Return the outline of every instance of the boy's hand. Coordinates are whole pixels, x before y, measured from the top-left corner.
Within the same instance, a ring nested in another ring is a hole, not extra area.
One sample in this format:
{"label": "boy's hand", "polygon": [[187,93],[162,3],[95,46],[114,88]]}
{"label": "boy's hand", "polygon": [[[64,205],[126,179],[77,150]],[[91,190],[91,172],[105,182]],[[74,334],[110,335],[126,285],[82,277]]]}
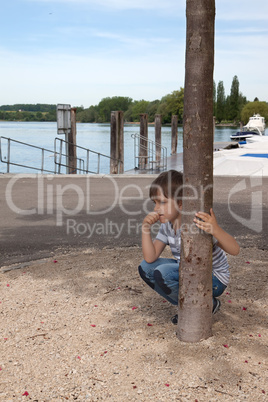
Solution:
{"label": "boy's hand", "polygon": [[[214,213],[211,207],[210,212],[210,214],[209,214],[202,212],[195,213],[196,217],[198,217],[193,219],[197,227],[202,230],[210,234],[214,235],[218,228],[218,224]],[[196,219],[198,218],[199,218],[202,220]]]}
{"label": "boy's hand", "polygon": [[159,214],[156,212],[152,212],[150,213],[145,217],[143,221],[143,225],[148,225],[150,226],[157,222],[159,219]]}

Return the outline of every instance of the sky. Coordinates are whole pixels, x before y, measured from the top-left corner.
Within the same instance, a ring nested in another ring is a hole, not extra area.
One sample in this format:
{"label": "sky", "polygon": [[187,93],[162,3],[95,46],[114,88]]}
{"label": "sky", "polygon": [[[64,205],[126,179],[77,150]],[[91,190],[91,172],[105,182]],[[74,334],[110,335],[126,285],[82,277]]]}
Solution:
{"label": "sky", "polygon": [[[1,2],[0,15],[0,105],[22,103],[48,103],[52,104],[65,103],[75,106],[85,106],[96,105],[105,97],[126,96],[136,100],[144,99],[150,101],[158,99],[184,86],[186,27],[186,0],[10,0]],[[261,101],[268,101],[268,78],[266,62],[268,58],[268,0],[216,0],[215,51],[214,79],[217,85],[219,81],[223,81],[226,95],[230,94],[230,89],[233,77],[237,74],[240,84],[240,91],[252,102],[256,96]]]}

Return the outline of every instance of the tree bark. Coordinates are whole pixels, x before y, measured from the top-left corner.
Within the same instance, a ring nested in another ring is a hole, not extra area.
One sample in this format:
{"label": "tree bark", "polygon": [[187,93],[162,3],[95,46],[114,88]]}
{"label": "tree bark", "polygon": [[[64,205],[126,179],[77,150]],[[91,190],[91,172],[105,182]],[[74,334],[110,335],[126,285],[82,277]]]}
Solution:
{"label": "tree bark", "polygon": [[188,342],[197,342],[212,336],[212,241],[211,236],[200,232],[196,227],[193,221],[196,212],[201,211],[209,212],[213,199],[213,84],[214,48],[215,0],[186,0],[187,31],[186,36],[186,57],[183,130],[183,150],[184,180],[181,234],[182,240],[182,252],[179,273],[179,291],[178,328],[177,335],[180,340]]}

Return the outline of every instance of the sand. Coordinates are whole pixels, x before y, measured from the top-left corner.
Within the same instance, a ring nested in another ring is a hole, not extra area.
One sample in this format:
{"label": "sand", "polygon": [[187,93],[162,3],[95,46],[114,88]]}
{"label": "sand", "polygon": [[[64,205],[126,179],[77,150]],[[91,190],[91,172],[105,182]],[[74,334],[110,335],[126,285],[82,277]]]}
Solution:
{"label": "sand", "polygon": [[231,282],[221,299],[222,304],[220,312],[213,316],[213,337],[195,344],[180,342],[176,335],[176,328],[169,319],[177,312],[177,308],[166,302],[141,281],[137,272],[137,267],[142,258],[141,248],[137,247],[112,249],[89,249],[68,251],[58,250],[52,258],[1,268],[0,273],[0,314],[1,318],[0,337],[0,401],[108,401],[236,401],[266,401],[268,397],[268,366],[267,293],[268,262],[267,251],[254,248],[244,248],[237,257],[228,257],[231,268]]}

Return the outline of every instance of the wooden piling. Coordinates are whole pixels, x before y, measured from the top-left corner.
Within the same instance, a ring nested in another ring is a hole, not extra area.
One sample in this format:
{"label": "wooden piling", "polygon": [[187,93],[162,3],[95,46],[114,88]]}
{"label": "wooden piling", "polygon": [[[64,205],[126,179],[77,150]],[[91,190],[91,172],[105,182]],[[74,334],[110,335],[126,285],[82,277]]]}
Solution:
{"label": "wooden piling", "polygon": [[110,174],[116,174],[124,172],[123,159],[124,161],[124,122],[123,115],[124,115],[123,111],[112,111],[111,114],[111,118],[110,141],[110,157],[114,159],[110,159]]}
{"label": "wooden piling", "polygon": [[172,119],[171,123],[172,129],[172,138],[171,153],[172,155],[177,153],[177,148],[178,130],[178,116],[176,115],[172,115]]}
{"label": "wooden piling", "polygon": [[158,163],[161,159],[161,133],[162,119],[162,115],[160,114],[156,114],[155,117],[155,140],[156,146],[155,144],[156,158],[156,162]]}
{"label": "wooden piling", "polygon": [[146,166],[148,162],[148,114],[140,114],[140,134],[139,155],[139,162],[138,167],[142,169],[146,168]]}
{"label": "wooden piling", "polygon": [[76,144],[76,108],[71,108],[71,129],[68,134],[68,165],[67,172],[70,174],[76,174],[77,172],[77,165]]}

